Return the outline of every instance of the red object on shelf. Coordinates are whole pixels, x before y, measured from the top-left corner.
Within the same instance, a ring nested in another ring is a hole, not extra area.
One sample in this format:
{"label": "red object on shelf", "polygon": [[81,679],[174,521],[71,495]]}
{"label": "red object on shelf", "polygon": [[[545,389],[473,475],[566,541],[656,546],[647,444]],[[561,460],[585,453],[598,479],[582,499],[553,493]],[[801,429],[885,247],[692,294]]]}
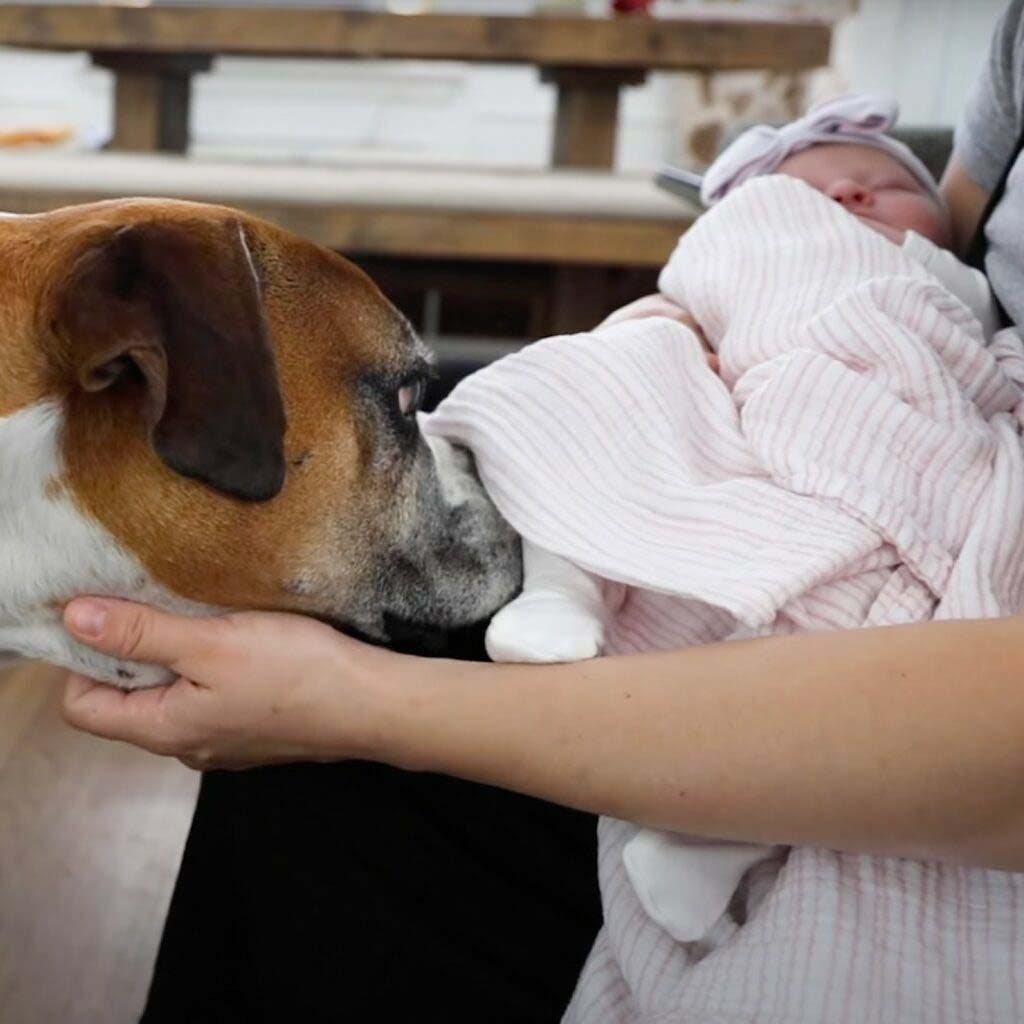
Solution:
{"label": "red object on shelf", "polygon": [[649,12],[653,0],[612,0],[612,8],[616,13],[629,14],[638,13],[645,14]]}

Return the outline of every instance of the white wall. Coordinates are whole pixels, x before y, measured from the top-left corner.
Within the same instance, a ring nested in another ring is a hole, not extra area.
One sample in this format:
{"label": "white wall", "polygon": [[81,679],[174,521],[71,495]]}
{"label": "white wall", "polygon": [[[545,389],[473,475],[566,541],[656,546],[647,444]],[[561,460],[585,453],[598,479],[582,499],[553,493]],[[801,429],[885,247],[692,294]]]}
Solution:
{"label": "white wall", "polygon": [[[218,61],[213,73],[196,77],[193,126],[197,153],[319,160],[354,158],[540,167],[548,162],[554,95],[532,68],[472,66],[458,63],[404,62],[271,61],[234,59]],[[837,69],[849,87],[894,92],[903,102],[905,122],[953,123],[959,114],[962,98],[986,50],[990,29],[1005,0],[861,0],[860,10],[838,30],[835,52]],[[60,123],[73,125],[87,145],[109,134],[111,75],[90,66],[85,55],[64,56],[0,50],[0,127]],[[683,94],[677,75],[652,75],[645,86],[625,91],[618,158],[620,168],[645,170],[676,154]]]}
{"label": "white wall", "polygon": [[836,36],[833,53],[835,66],[853,89],[878,91],[896,95],[901,102],[903,122],[919,124],[956,124],[961,112],[964,98],[987,53],[992,28],[1008,0],[861,0],[859,13],[842,24]]}

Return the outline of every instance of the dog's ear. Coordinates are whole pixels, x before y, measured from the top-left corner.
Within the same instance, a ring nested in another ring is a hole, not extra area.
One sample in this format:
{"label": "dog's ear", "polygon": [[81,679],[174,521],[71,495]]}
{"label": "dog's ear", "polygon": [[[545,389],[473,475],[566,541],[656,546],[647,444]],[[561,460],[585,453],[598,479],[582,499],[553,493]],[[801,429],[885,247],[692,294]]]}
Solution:
{"label": "dog's ear", "polygon": [[133,378],[145,386],[144,412],[153,448],[168,467],[228,495],[251,501],[268,500],[283,487],[285,414],[274,361],[261,304],[259,283],[241,223],[226,219],[221,221],[155,222],[125,226],[90,245],[78,256],[54,296],[54,324],[66,365],[80,387],[95,392]]}

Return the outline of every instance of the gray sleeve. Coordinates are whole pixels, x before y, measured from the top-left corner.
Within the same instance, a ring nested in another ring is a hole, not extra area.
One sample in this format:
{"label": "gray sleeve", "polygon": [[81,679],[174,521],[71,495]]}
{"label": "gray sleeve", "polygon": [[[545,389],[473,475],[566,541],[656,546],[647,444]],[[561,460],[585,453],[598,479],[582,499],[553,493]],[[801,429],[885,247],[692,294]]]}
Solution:
{"label": "gray sleeve", "polygon": [[987,59],[968,97],[964,114],[955,134],[955,152],[965,167],[971,179],[988,191],[995,189],[1024,124],[1024,0],[1012,0],[996,26]]}

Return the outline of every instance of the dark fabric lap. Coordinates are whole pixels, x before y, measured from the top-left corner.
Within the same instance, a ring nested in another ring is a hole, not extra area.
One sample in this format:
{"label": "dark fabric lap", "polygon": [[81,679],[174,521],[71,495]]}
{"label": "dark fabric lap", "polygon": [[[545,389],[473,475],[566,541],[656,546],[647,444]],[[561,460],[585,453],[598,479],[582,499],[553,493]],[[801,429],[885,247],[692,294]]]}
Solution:
{"label": "dark fabric lap", "polygon": [[333,765],[299,765],[206,775],[158,956],[144,1024],[443,1020],[447,1022],[557,1022],[601,922],[596,879],[596,820],[590,816],[503,791],[432,774],[408,773],[380,765],[356,762]]}

